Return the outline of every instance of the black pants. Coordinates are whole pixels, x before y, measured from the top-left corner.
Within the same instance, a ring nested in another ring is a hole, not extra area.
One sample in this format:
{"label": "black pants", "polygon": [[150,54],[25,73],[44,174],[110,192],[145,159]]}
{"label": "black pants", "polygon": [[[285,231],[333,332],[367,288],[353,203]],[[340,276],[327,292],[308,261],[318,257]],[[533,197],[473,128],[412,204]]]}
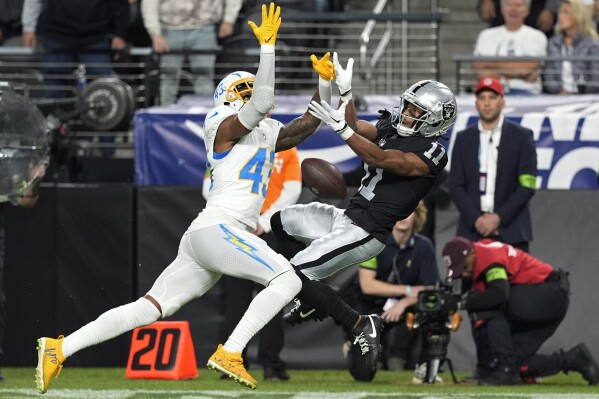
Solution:
{"label": "black pants", "polygon": [[563,358],[560,354],[544,355],[536,353],[543,343],[552,336],[566,315],[569,303],[569,283],[567,274],[563,272],[554,272],[549,281],[536,285],[516,285],[510,286],[510,298],[507,306],[503,310],[473,313],[470,318],[479,320],[474,322],[473,335],[477,348],[477,363],[479,368],[490,370],[495,366],[514,365],[518,366],[522,376],[538,377],[556,374],[564,368]]}
{"label": "black pants", "polygon": [[[253,293],[255,289],[262,289],[263,287],[251,281],[224,275],[223,279],[225,294],[225,308],[226,315],[221,332],[221,338],[223,342],[228,338],[247,309],[253,297]],[[281,311],[261,329],[258,335],[259,342],[258,347],[258,362],[264,367],[271,367],[276,370],[284,370],[286,366],[285,362],[279,358],[284,344],[284,334],[283,311]],[[276,236],[271,232],[261,236],[271,248],[278,252],[277,247],[278,242]],[[247,346],[242,357],[247,361],[245,353]]]}

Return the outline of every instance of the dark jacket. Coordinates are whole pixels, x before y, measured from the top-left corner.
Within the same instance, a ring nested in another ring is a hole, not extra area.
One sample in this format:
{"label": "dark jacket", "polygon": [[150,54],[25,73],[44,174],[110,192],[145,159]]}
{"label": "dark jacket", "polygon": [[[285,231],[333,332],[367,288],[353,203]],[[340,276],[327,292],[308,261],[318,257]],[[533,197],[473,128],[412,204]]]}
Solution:
{"label": "dark jacket", "polygon": [[74,48],[83,47],[102,40],[107,40],[112,35],[125,38],[129,15],[129,6],[127,0],[50,0],[44,2],[45,7],[42,15],[41,28],[44,35]]}
{"label": "dark jacket", "polygon": [[[588,36],[577,35],[574,39],[572,47],[573,57],[578,57],[583,56],[596,58],[592,61],[572,61],[572,70],[575,81],[583,80],[585,87],[585,93],[599,93],[599,40]],[[546,61],[544,68],[544,88],[545,92],[553,94],[559,93],[562,87],[562,75],[563,61]],[[547,53],[548,56],[562,56],[563,33],[559,32],[549,39]]]}
{"label": "dark jacket", "polygon": [[[501,218],[500,235],[504,242],[512,243],[532,241],[532,232],[529,208],[529,202],[534,194],[534,178],[537,174],[537,156],[532,131],[504,118],[501,137],[498,150],[497,171],[494,205],[495,211]],[[476,241],[482,238],[474,228],[475,221],[481,214],[479,183],[479,134],[478,126],[474,125],[458,133],[452,151],[450,177],[450,194],[460,213],[457,231],[457,235]]]}

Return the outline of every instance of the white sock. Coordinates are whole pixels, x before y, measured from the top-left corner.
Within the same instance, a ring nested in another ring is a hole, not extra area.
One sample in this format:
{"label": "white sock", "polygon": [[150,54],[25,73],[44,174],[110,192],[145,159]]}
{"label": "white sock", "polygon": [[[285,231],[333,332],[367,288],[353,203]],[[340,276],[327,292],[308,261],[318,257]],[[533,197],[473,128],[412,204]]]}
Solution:
{"label": "white sock", "polygon": [[244,315],[226,342],[223,346],[225,350],[237,353],[241,353],[248,343],[250,339],[272,319],[277,313],[299,293],[301,286],[301,281],[292,271],[278,276],[253,299]]}
{"label": "white sock", "polygon": [[63,355],[67,358],[73,354],[85,348],[111,339],[135,328],[147,325],[159,319],[161,315],[160,312],[151,302],[144,298],[139,298],[137,301],[112,309],[102,314],[95,320],[82,327],[64,338],[62,346]]}

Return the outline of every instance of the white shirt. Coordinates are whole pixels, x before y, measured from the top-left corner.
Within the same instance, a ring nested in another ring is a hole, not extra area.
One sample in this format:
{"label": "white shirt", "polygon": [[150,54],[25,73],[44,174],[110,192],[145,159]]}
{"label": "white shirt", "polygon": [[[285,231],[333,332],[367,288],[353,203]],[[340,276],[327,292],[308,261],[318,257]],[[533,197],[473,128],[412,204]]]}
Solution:
{"label": "white shirt", "polygon": [[278,121],[268,118],[263,119],[254,130],[240,139],[228,153],[214,153],[214,143],[218,127],[227,117],[238,112],[225,104],[214,109],[207,114],[204,126],[205,132],[205,143],[211,182],[206,207],[192,223],[189,230],[195,229],[218,223],[229,223],[233,220],[235,224],[249,231],[254,231],[264,202],[275,157],[275,147],[279,132],[283,125]]}
{"label": "white shirt", "polygon": [[[504,25],[495,27],[484,29],[479,33],[474,51],[474,55],[487,56],[546,56],[547,38],[541,31],[524,25],[517,31],[508,31]],[[526,90],[536,94],[540,93],[542,88],[540,77],[534,82],[530,82],[520,79],[509,79],[506,84],[509,89],[513,89]]]}
{"label": "white shirt", "polygon": [[480,182],[481,194],[481,210],[484,212],[494,212],[494,199],[497,171],[498,148],[501,138],[501,132],[504,118],[501,114],[498,124],[491,130],[485,130],[479,120],[478,127],[480,133],[479,158],[479,168],[481,178]]}

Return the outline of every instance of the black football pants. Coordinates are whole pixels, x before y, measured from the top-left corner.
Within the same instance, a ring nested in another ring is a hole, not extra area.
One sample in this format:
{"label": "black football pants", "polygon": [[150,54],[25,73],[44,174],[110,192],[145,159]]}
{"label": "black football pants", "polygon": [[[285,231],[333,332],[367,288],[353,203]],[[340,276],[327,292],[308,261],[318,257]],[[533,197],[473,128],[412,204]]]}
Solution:
{"label": "black football pants", "polygon": [[472,315],[472,319],[480,319],[479,323],[474,320],[473,334],[477,349],[477,362],[479,368],[490,370],[496,366],[504,366],[517,365],[522,376],[538,377],[552,375],[564,369],[565,365],[562,354],[542,355],[537,353],[542,344],[553,335],[565,316],[569,303],[569,283],[567,274],[562,272],[555,272],[550,280],[538,285],[510,285],[510,299],[507,307],[500,311],[478,312]]}

